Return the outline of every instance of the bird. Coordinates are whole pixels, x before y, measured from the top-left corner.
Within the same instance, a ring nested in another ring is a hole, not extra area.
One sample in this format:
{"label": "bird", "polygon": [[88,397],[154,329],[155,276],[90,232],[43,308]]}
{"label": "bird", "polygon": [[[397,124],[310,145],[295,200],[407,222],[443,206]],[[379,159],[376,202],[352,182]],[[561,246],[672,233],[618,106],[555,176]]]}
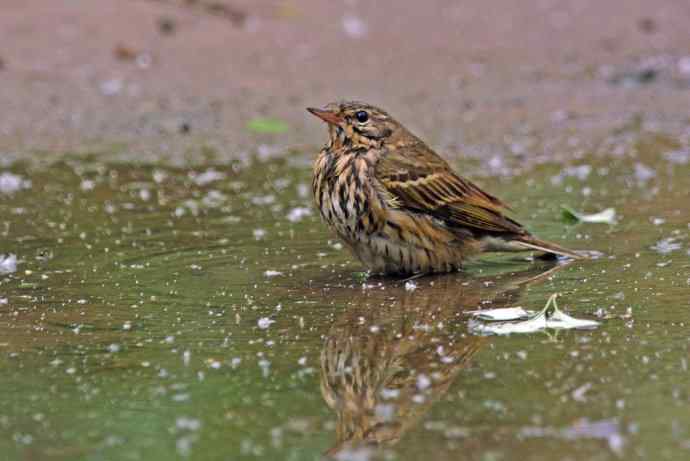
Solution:
{"label": "bird", "polygon": [[384,110],[364,102],[344,101],[327,104],[323,109],[310,107],[306,110],[327,123],[329,138],[314,162],[312,188],[315,203],[323,219],[367,269],[372,274],[411,276],[458,271],[468,259],[486,252],[540,251],[547,255],[579,259],[585,256],[556,244],[536,237],[507,213],[512,210],[506,203],[454,172],[449,163]]}

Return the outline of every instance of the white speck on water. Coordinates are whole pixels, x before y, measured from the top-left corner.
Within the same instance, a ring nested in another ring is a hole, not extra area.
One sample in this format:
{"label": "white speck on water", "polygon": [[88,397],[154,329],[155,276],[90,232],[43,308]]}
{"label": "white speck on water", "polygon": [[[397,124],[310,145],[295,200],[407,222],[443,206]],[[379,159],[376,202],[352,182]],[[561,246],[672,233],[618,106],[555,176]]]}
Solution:
{"label": "white speck on water", "polygon": [[122,328],[123,330],[127,331],[131,330],[132,326],[132,325],[131,321],[127,321],[123,323]]}
{"label": "white speck on water", "polygon": [[309,185],[305,183],[299,183],[297,186],[297,193],[300,198],[306,198],[309,196],[311,189]]}
{"label": "white speck on water", "polygon": [[8,299],[6,298],[0,298],[0,305],[7,305],[8,303]]}
{"label": "white speck on water", "polygon": [[385,400],[394,399],[398,398],[400,394],[400,393],[399,389],[395,389],[383,388],[380,392],[381,397]]}
{"label": "white speck on water", "polygon": [[269,328],[272,323],[275,323],[275,320],[273,320],[267,317],[263,317],[258,320],[257,324],[260,329],[265,329]]}
{"label": "white speck on water", "polygon": [[380,326],[376,325],[371,325],[369,329],[370,332],[375,334],[380,332]]}
{"label": "white speck on water", "polygon": [[348,447],[339,451],[333,458],[337,461],[371,461],[375,453],[373,449],[367,446],[354,446],[352,447]]}
{"label": "white speck on water", "polygon": [[345,32],[349,37],[357,39],[362,38],[366,36],[368,31],[367,25],[358,17],[353,15],[348,14],[343,17],[342,22],[342,27]]}
{"label": "white speck on water", "polygon": [[276,199],[275,195],[269,194],[265,195],[252,197],[250,200],[252,204],[261,206],[264,205],[268,205],[273,204],[276,200]]}
{"label": "white speck on water", "polygon": [[222,180],[226,178],[226,174],[218,171],[214,169],[209,169],[205,171],[200,173],[192,172],[189,173],[189,176],[196,185],[200,186],[204,186],[217,181]]}
{"label": "white speck on water", "polygon": [[661,254],[668,254],[674,251],[676,251],[682,248],[682,245],[675,240],[677,238],[671,237],[669,238],[663,239],[659,241],[651,247],[651,249]]}
{"label": "white speck on water", "polygon": [[637,180],[641,182],[645,182],[657,176],[655,170],[639,162],[634,165],[634,173]]}
{"label": "white speck on water", "polygon": [[215,369],[220,369],[222,365],[221,362],[211,359],[208,363],[210,368]]}
{"label": "white speck on water", "polygon": [[191,358],[191,353],[189,350],[185,350],[182,355],[183,365],[185,366],[189,366]]}
{"label": "white speck on water", "polygon": [[307,361],[307,358],[303,356],[298,359],[298,364],[302,366],[306,365]]}
{"label": "white speck on water", "polygon": [[124,86],[123,81],[117,78],[106,80],[100,83],[99,87],[102,94],[106,96],[112,96],[116,95],[122,91]]}
{"label": "white speck on water", "polygon": [[76,368],[72,367],[70,367],[65,370],[65,372],[68,374],[75,374],[76,372]]}
{"label": "white speck on water", "polygon": [[83,179],[80,184],[80,188],[81,190],[86,192],[91,191],[95,188],[96,184],[95,181],[88,179]]}
{"label": "white speck on water", "polygon": [[253,235],[255,239],[255,240],[259,240],[263,239],[266,235],[267,233],[265,229],[258,228],[253,230]]}
{"label": "white speck on water", "polygon": [[283,275],[283,272],[272,270],[267,270],[264,272],[264,276],[269,278]]}
{"label": "white speck on water", "polygon": [[115,353],[120,352],[121,348],[121,345],[116,343],[113,343],[109,345],[107,349],[109,353]]}
{"label": "white speck on water", "polygon": [[431,379],[427,376],[425,374],[421,374],[417,376],[416,383],[417,389],[422,390],[427,389],[431,384]]}
{"label": "white speck on water", "polygon": [[30,189],[32,184],[30,180],[25,180],[22,176],[16,175],[12,173],[7,172],[3,172],[0,176],[0,193],[9,194],[19,191],[23,189]]}
{"label": "white speck on water", "polygon": [[258,363],[259,366],[262,370],[263,377],[267,377],[270,373],[270,365],[271,365],[270,361],[269,361],[265,359],[261,359]]}
{"label": "white speck on water", "polygon": [[405,290],[410,292],[416,290],[417,286],[415,282],[411,281],[407,281],[405,284]]}
{"label": "white speck on water", "polygon": [[560,185],[566,177],[574,177],[580,181],[584,181],[588,178],[592,171],[591,165],[583,164],[585,165],[571,166],[567,167],[562,170],[558,175],[552,177],[551,180],[552,184],[556,185]]}
{"label": "white speck on water", "polygon": [[166,337],[165,336],[164,342],[168,344],[170,344],[174,343],[175,339],[175,336],[170,335]]}
{"label": "white speck on water", "polygon": [[301,221],[304,217],[312,215],[311,209],[304,207],[295,207],[290,210],[286,218],[291,222],[295,223]]}
{"label": "white speck on water", "polygon": [[176,448],[179,455],[183,457],[187,457],[191,455],[192,444],[196,441],[196,437],[191,436],[187,435],[179,438],[176,442]]}
{"label": "white speck on water", "polygon": [[165,179],[167,179],[168,175],[165,171],[157,169],[153,171],[152,176],[154,181],[158,184],[162,183]]}
{"label": "white speck on water", "polygon": [[592,388],[592,384],[588,382],[579,387],[573,391],[571,395],[572,395],[573,400],[580,402],[584,402],[587,400],[585,394]]}
{"label": "white speck on water", "polygon": [[667,221],[663,218],[654,217],[653,219],[652,217],[652,223],[657,226],[664,224]]}
{"label": "white speck on water", "polygon": [[198,431],[201,427],[201,421],[197,419],[193,418],[185,417],[178,417],[176,420],[176,429],[180,430]]}
{"label": "white speck on water", "polygon": [[209,190],[206,194],[201,200],[202,205],[208,208],[218,208],[224,204],[227,200],[227,195],[219,191],[214,189],[215,190]]}
{"label": "white speck on water", "polygon": [[690,149],[680,149],[674,151],[668,152],[664,155],[665,159],[671,163],[676,164],[684,165],[690,162]]}
{"label": "white speck on water", "polygon": [[9,255],[0,254],[0,274],[7,274],[16,272],[17,268],[17,258],[15,254],[7,254]]}
{"label": "white speck on water", "polygon": [[238,357],[235,357],[231,359],[231,366],[234,370],[235,369],[240,365],[242,360]]}
{"label": "white speck on water", "polygon": [[690,56],[684,56],[679,59],[677,63],[678,71],[685,76],[686,76],[690,77]]}

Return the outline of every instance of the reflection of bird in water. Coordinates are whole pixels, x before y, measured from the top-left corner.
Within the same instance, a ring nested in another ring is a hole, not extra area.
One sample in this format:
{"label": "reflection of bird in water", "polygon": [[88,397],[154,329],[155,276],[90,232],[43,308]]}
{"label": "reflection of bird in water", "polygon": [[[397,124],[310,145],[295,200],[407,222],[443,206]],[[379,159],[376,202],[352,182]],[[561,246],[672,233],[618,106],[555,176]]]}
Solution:
{"label": "reflection of bird in water", "polygon": [[527,285],[545,279],[562,266],[548,265],[500,276],[472,278],[463,275],[426,278],[420,281],[418,289],[411,291],[400,285],[369,289],[355,295],[348,309],[331,327],[321,353],[321,391],[326,402],[337,414],[336,444],[326,454],[333,455],[358,446],[394,444],[430,409],[433,403],[444,395],[459,372],[469,365],[471,359],[488,338],[469,335],[466,330],[467,317],[462,312],[480,307],[493,308],[515,306]]}

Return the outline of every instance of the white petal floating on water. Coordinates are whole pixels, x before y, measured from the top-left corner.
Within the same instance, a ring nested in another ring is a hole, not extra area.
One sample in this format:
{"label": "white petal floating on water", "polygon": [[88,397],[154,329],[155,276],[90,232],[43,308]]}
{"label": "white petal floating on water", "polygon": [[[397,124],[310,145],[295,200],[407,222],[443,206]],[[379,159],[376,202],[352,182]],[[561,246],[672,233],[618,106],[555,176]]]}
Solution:
{"label": "white petal floating on water", "polygon": [[[472,333],[479,335],[504,335],[516,333],[531,333],[551,329],[590,329],[599,326],[599,321],[577,319],[566,314],[559,310],[556,301],[557,294],[553,294],[549,299],[545,306],[540,312],[529,315],[526,320],[516,321],[501,321],[489,323],[472,319],[469,323],[469,328]],[[492,312],[494,318],[509,318],[520,314],[518,308],[508,308],[483,311],[474,311],[475,317],[485,320],[492,320],[492,315],[486,316],[486,312]],[[529,313],[523,310],[525,314]]]}
{"label": "white petal floating on water", "polygon": [[25,179],[21,176],[11,173],[7,172],[3,172],[0,176],[0,193],[9,194],[19,191],[23,189],[27,189],[31,188],[31,181]]}
{"label": "white petal floating on water", "polygon": [[676,241],[677,239],[673,237],[663,239],[659,241],[651,247],[651,249],[661,254],[668,254],[674,251],[681,249],[682,245]]}
{"label": "white petal floating on water", "polygon": [[269,328],[272,323],[275,323],[275,320],[273,320],[267,317],[263,317],[258,320],[257,324],[260,329],[265,329]]}
{"label": "white petal floating on water", "polygon": [[616,212],[614,208],[608,208],[600,212],[592,214],[584,214],[576,211],[566,206],[562,206],[563,214],[564,218],[569,221],[589,223],[595,223],[616,224]]}
{"label": "white petal floating on water", "polygon": [[351,15],[345,15],[342,20],[342,25],[345,32],[349,37],[358,39],[363,37],[367,35],[367,25],[359,18],[355,16]]}
{"label": "white petal floating on water", "polygon": [[9,255],[0,254],[0,274],[7,274],[16,272],[17,268],[17,258],[15,254],[7,254]]}
{"label": "white petal floating on water", "polygon": [[302,207],[295,207],[290,210],[286,218],[291,222],[298,222],[302,220],[305,216],[309,216],[313,213],[310,208]]}
{"label": "white petal floating on water", "polygon": [[404,286],[406,291],[412,291],[416,290],[417,286],[415,282],[411,281],[407,281]]}

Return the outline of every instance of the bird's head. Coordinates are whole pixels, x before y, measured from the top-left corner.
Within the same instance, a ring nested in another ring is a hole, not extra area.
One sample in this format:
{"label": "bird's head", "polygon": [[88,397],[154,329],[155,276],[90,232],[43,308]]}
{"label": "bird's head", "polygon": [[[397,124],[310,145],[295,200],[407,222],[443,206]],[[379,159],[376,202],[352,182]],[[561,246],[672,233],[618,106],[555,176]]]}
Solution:
{"label": "bird's head", "polygon": [[380,147],[386,144],[401,140],[407,136],[411,136],[399,123],[383,110],[365,103],[357,102],[341,102],[339,103],[330,103],[322,109],[312,108],[306,108],[309,112],[325,121],[329,126],[330,145],[338,147],[344,145],[356,148]]}

